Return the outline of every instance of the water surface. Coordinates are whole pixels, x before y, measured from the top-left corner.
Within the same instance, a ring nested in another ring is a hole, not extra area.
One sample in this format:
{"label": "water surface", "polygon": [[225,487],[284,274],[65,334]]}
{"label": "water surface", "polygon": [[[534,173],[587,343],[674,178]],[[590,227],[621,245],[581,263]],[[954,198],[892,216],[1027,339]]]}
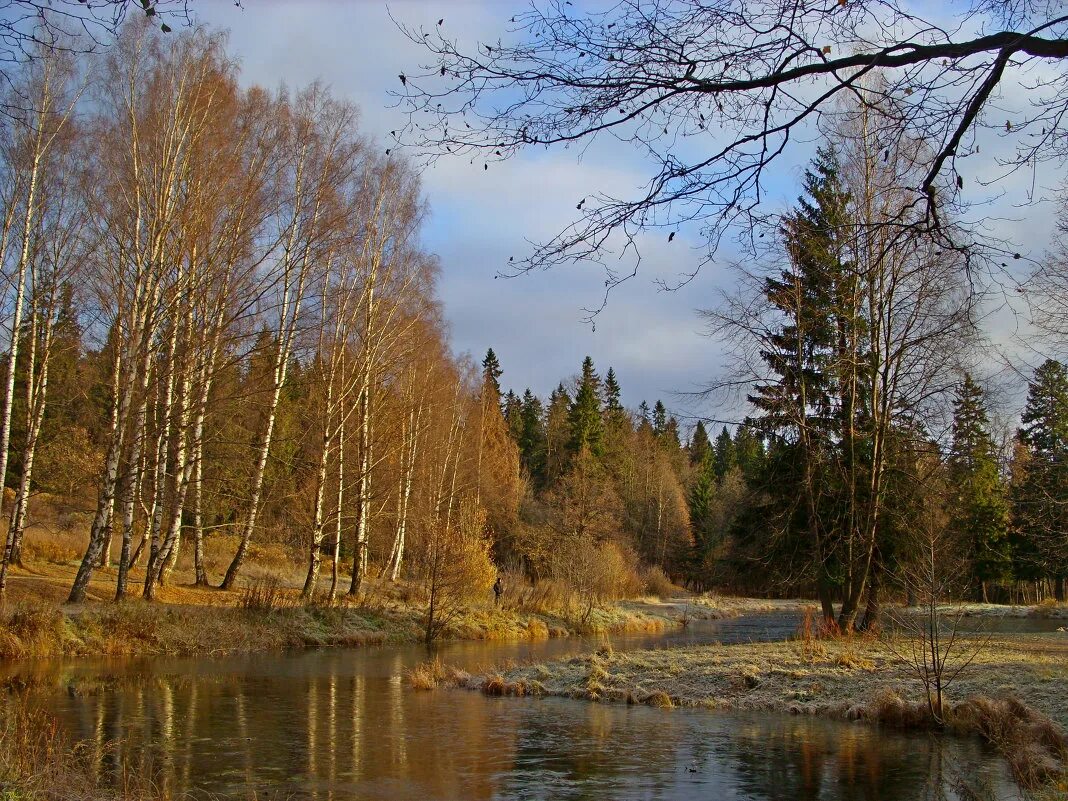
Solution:
{"label": "water surface", "polygon": [[[149,659],[24,663],[6,668],[8,673],[34,673],[73,689],[55,694],[50,703],[67,733],[96,745],[91,754],[104,780],[118,785],[126,773],[150,775],[167,790],[202,797],[278,799],[815,799],[822,801],[900,801],[930,797],[934,786],[966,774],[996,785],[1004,780],[1003,766],[979,742],[890,732],[859,724],[767,714],[728,714],[698,710],[667,710],[556,699],[491,698],[463,690],[413,692],[402,683],[404,671],[428,657],[424,647],[409,646],[234,656],[216,659]],[[797,616],[777,613],[724,621],[705,621],[668,635],[614,638],[613,648],[659,647],[715,641],[776,640],[796,630]],[[574,640],[504,643],[449,643],[437,650],[444,660],[473,670],[505,659],[542,660],[590,650],[604,641]]]}

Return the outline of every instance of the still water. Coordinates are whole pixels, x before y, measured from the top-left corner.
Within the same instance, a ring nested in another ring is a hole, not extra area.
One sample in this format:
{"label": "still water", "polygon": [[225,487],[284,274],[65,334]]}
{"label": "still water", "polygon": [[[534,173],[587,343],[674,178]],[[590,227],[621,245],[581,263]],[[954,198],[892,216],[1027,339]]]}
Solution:
{"label": "still water", "polygon": [[[21,664],[2,669],[5,675],[33,673],[58,685],[51,706],[69,735],[98,745],[89,753],[105,780],[120,785],[124,774],[151,775],[164,790],[197,798],[323,799],[792,799],[900,801],[933,797],[934,785],[949,786],[959,775],[978,776],[1005,795],[1003,766],[979,742],[881,731],[864,725],[778,715],[737,715],[695,710],[667,710],[556,699],[489,698],[463,690],[411,691],[401,680],[406,669],[428,658],[424,647],[389,647],[200,659],[169,659]],[[615,638],[614,648],[657,647],[699,642],[777,639],[795,630],[795,617],[777,614],[694,624],[684,631],[656,637]],[[507,659],[542,660],[590,650],[604,641],[555,640],[535,643],[451,643],[437,650],[443,659],[471,670]]]}

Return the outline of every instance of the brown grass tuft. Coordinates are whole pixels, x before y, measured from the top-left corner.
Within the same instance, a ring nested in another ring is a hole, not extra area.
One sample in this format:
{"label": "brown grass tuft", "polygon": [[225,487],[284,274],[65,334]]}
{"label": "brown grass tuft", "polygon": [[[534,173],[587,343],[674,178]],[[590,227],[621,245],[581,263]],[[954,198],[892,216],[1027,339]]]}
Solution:
{"label": "brown grass tuft", "polygon": [[1017,782],[1025,788],[1034,789],[1063,782],[1068,778],[1068,741],[1062,729],[1046,716],[1014,698],[1000,699],[974,696],[955,706],[953,710],[953,721],[956,726],[978,732],[1006,758]]}
{"label": "brown grass tuft", "polygon": [[417,690],[431,690],[441,686],[448,687],[454,687],[465,683],[470,676],[467,672],[453,666],[446,665],[436,658],[419,664],[406,673],[405,677],[410,687]]}
{"label": "brown grass tuft", "polygon": [[917,730],[930,729],[935,725],[925,702],[905,700],[892,689],[884,688],[876,696],[874,700],[863,709],[862,716],[867,720],[896,728],[907,730]]}
{"label": "brown grass tuft", "polygon": [[272,574],[267,574],[247,584],[241,596],[241,607],[247,611],[266,612],[272,612],[290,605],[285,593],[282,580],[279,576]]}
{"label": "brown grass tuft", "polygon": [[667,693],[662,691],[655,691],[648,694],[644,699],[644,704],[657,708],[670,709],[675,707],[675,703]]}

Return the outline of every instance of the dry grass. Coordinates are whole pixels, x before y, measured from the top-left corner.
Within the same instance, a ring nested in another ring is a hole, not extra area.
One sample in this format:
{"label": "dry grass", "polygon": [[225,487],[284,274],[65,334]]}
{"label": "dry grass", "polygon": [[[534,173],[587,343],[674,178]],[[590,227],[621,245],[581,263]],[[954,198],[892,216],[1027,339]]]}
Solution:
{"label": "dry grass", "polygon": [[4,801],[158,801],[168,797],[148,780],[130,777],[125,787],[118,789],[101,786],[85,749],[64,739],[54,718],[42,710],[32,696],[32,692],[11,693],[0,700],[0,798]]}
{"label": "dry grass", "polygon": [[[37,526],[28,531],[25,567],[12,569],[5,606],[0,607],[0,659],[63,656],[150,654],[191,655],[306,647],[351,646],[391,642],[413,642],[421,639],[426,599],[417,585],[368,579],[358,600],[343,596],[328,605],[321,596],[306,604],[299,596],[304,577],[297,561],[278,544],[251,545],[245,570],[234,592],[195,585],[191,555],[186,548],[166,586],[157,588],[157,603],[147,604],[139,600],[144,564],[131,570],[129,595],[121,605],[113,602],[115,569],[97,569],[90,584],[87,603],[74,607],[63,606],[85,543],[85,537],[56,526]],[[535,590],[515,579],[510,602],[495,608],[489,598],[459,611],[442,635],[447,639],[541,639],[591,633],[656,632],[679,624],[672,610],[652,610],[617,604],[596,608],[581,626],[574,622],[567,606],[553,607],[567,591],[549,582]],[[237,546],[237,537],[216,535],[206,539],[206,561],[210,579],[218,580]]]}
{"label": "dry grass", "polygon": [[470,677],[468,673],[454,666],[445,664],[438,658],[421,663],[410,670],[405,675],[406,681],[411,688],[418,690],[430,690],[442,687],[455,687],[464,685]]}
{"label": "dry grass", "polygon": [[1063,730],[1047,716],[1023,703],[1018,698],[993,699],[977,695],[953,706],[951,719],[954,726],[979,733],[1006,758],[1018,783],[1028,789],[1047,788],[1058,784],[1063,788],[1068,778],[1068,741]]}
{"label": "dry grass", "polygon": [[[570,697],[589,697],[590,682],[597,683],[597,700],[623,700],[628,692],[640,700],[655,689],[667,693],[677,705],[777,711],[863,718],[866,705],[890,698],[879,694],[892,691],[899,698],[923,700],[923,689],[916,677],[881,640],[871,638],[843,637],[819,641],[820,652],[802,649],[797,641],[703,646],[642,651],[602,652],[536,666],[523,666],[501,671],[504,681],[538,679],[549,694]],[[1068,724],[1068,699],[1062,689],[1068,685],[1068,640],[1017,637],[990,641],[968,672],[959,677],[953,686],[954,701],[974,696],[1002,697],[1011,693],[1061,726]],[[892,716],[889,709],[873,715],[879,719]]]}
{"label": "dry grass", "polygon": [[292,606],[292,598],[285,593],[282,579],[277,574],[267,574],[249,583],[243,590],[241,596],[241,607],[247,611],[262,612],[272,612],[278,609]]}

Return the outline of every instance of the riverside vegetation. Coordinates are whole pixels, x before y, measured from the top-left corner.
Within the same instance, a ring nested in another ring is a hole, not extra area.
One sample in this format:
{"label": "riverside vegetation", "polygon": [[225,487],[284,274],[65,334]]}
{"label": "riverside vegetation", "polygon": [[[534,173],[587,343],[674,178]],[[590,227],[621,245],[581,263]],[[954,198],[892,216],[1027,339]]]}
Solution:
{"label": "riverside vegetation", "polygon": [[[290,91],[243,85],[223,34],[201,27],[163,33],[146,18],[129,21],[102,55],[42,46],[8,75],[10,120],[0,133],[0,260],[5,278],[0,353],[0,475],[7,523],[0,566],[0,657],[219,653],[268,648],[662,630],[704,610],[624,602],[628,598],[707,590],[816,599],[821,636],[783,643],[590,656],[471,677],[434,663],[410,675],[414,688],[458,683],[498,695],[546,694],[655,705],[772,709],[977,731],[1004,751],[1022,784],[1055,792],[1064,785],[1063,649],[1010,638],[960,639],[937,612],[947,600],[1062,604],[1068,589],[1068,367],[1051,357],[1033,368],[1016,430],[993,424],[981,376],[982,290],[964,248],[946,246],[961,230],[948,190],[914,203],[930,148],[920,135],[895,129],[898,108],[878,82],[857,87],[861,102],[843,102],[802,180],[802,197],[768,229],[767,246],[738,273],[738,289],[703,317],[734,359],[719,388],[746,386],[747,416],[712,436],[702,420],[686,427],[660,400],[625,408],[620,376],[589,358],[546,396],[502,387],[505,371],[492,348],[479,363],[453,352],[435,286],[440,264],[421,244],[427,209],[414,165],[359,129],[357,109],[317,84]],[[0,791],[16,799],[56,797],[64,785],[97,792],[71,745],[19,695],[0,730]],[[1054,339],[1065,330],[1058,277],[1068,272],[1061,252],[1034,291],[1036,323]],[[878,635],[888,611],[917,604],[915,636]],[[151,797],[150,781],[139,776],[128,792]]]}

